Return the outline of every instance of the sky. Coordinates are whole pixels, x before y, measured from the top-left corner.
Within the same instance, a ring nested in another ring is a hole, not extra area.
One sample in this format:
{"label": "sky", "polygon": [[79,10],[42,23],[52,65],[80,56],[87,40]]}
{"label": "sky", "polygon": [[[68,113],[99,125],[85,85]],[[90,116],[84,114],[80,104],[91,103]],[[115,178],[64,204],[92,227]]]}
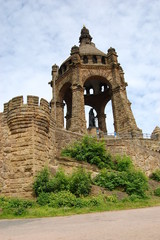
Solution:
{"label": "sky", "polygon": [[[95,44],[97,48],[106,53],[110,47],[114,47],[117,52],[119,61],[125,73],[125,80],[128,84],[127,91],[128,98],[132,104],[131,107],[138,126],[145,133],[152,133],[155,127],[160,125],[160,13],[160,0],[75,0],[0,0],[0,104],[0,112],[3,112],[3,104],[7,102],[14,97],[23,95],[25,103],[27,95],[35,95],[50,101],[52,96],[51,87],[47,84],[51,79],[51,68],[54,63],[60,66],[63,61],[70,56],[70,50],[73,45],[78,45],[81,28],[85,25],[88,28]],[[106,108],[107,118],[108,132],[113,132],[112,112]]]}

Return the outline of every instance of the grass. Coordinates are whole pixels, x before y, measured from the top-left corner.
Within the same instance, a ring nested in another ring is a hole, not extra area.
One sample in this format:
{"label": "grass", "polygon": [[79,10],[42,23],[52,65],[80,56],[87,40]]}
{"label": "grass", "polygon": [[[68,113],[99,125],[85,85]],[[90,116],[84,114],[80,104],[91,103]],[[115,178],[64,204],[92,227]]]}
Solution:
{"label": "grass", "polygon": [[97,206],[89,206],[80,208],[70,207],[72,208],[68,207],[55,208],[47,206],[40,206],[36,203],[21,214],[20,215],[16,215],[11,211],[8,212],[2,209],[0,213],[0,219],[15,219],[20,218],[18,219],[25,218],[36,218],[47,217],[66,216],[78,214],[82,214],[98,212],[111,211],[123,210],[139,208],[151,207],[156,206],[160,206],[160,197],[154,197],[146,199],[137,199],[133,201],[131,201],[128,197],[121,200],[117,200],[117,202],[114,202],[106,200],[101,196],[96,198],[101,198],[100,204]]}

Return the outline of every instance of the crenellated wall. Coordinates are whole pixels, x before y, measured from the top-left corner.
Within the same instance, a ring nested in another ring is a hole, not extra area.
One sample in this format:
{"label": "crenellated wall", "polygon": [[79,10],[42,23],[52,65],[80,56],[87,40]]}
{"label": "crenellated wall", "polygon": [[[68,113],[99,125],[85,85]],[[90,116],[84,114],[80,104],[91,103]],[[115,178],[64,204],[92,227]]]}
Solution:
{"label": "crenellated wall", "polygon": [[55,141],[55,125],[54,121],[52,117],[51,110],[47,101],[41,98],[39,105],[39,97],[29,96],[28,95],[26,104],[23,103],[23,97],[21,96],[12,99],[8,103],[4,105],[4,111],[1,115],[0,122],[0,132],[1,136],[0,149],[0,169],[1,173],[0,186],[0,190],[2,194],[16,196],[31,197],[32,193],[32,188],[33,178],[37,172],[46,164],[47,164],[54,159],[55,149],[54,145]]}

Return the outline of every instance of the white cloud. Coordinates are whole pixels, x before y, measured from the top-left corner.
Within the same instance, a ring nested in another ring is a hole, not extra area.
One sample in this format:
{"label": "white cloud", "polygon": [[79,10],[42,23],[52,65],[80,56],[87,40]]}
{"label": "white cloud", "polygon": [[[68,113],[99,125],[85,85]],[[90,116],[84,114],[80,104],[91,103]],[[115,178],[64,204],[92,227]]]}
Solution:
{"label": "white cloud", "polygon": [[3,103],[18,95],[25,95],[30,94],[39,96],[50,100],[51,96],[51,89],[48,85],[50,78],[51,67],[55,62],[59,65],[69,56],[71,47],[75,44],[78,45],[80,31],[84,23],[89,30],[94,42],[99,49],[106,52],[110,46],[115,47],[119,56],[119,61],[125,72],[125,78],[129,85],[127,89],[129,99],[132,103],[132,107],[138,126],[146,132],[151,132],[156,125],[160,125],[160,109],[159,105],[160,101],[160,59],[159,55],[160,43],[160,19],[159,15],[160,9],[160,0],[137,0],[133,1],[123,0],[122,1],[116,0],[109,1],[103,0],[74,0],[76,1],[68,0],[61,1],[55,0],[39,0],[35,1],[31,0],[4,0],[0,0],[0,69],[0,111],[3,111]]}

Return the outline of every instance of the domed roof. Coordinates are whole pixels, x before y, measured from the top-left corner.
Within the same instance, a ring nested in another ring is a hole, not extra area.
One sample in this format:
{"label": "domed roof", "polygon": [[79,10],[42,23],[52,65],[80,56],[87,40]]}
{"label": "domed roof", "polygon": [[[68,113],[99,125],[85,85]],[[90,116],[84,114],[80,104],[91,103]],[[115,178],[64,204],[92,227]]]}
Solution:
{"label": "domed roof", "polygon": [[[75,53],[77,53],[81,56],[90,56],[88,55],[94,56],[98,56],[107,57],[107,54],[106,54],[95,47],[95,45],[92,41],[92,37],[91,37],[88,29],[84,26],[83,27],[81,30],[81,34],[79,38],[79,47],[75,45],[71,48],[71,55]],[[71,56],[70,56],[61,64],[61,68],[67,61],[68,63],[71,59]]]}
{"label": "domed roof", "polygon": [[90,44],[86,44],[80,45],[79,50],[80,55],[96,55],[105,56],[107,55],[95,47],[96,46],[92,43]]}
{"label": "domed roof", "polygon": [[79,47],[79,51],[80,55],[95,55],[106,56],[106,54],[101,51],[100,50],[96,48],[94,43],[92,43],[92,38],[89,33],[89,30],[84,26],[83,26],[79,40],[80,44]]}

